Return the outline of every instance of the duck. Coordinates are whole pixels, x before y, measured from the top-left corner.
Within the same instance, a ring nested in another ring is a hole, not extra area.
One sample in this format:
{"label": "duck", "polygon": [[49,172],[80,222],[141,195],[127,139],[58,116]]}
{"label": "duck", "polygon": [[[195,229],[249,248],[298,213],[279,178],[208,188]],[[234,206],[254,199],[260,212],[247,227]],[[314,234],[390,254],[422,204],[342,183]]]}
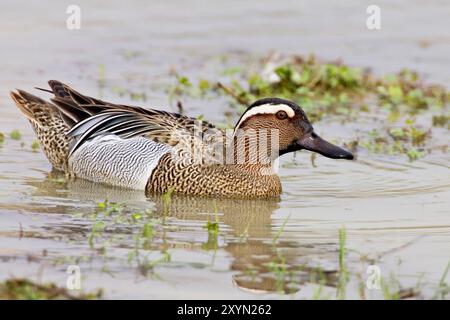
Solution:
{"label": "duck", "polygon": [[29,120],[44,153],[55,170],[65,173],[68,178],[82,179],[123,188],[142,190],[147,195],[170,193],[198,196],[233,198],[268,198],[281,197],[282,187],[278,173],[278,160],[281,155],[301,150],[316,152],[328,158],[354,160],[352,153],[327,141],[316,134],[306,114],[297,103],[279,98],[263,98],[252,103],[242,114],[233,129],[224,130],[208,122],[184,115],[155,109],[111,103],[79,93],[68,85],[56,80],[49,80],[49,89],[36,88],[52,94],[49,101],[20,89],[10,92],[11,97],[22,114]]}

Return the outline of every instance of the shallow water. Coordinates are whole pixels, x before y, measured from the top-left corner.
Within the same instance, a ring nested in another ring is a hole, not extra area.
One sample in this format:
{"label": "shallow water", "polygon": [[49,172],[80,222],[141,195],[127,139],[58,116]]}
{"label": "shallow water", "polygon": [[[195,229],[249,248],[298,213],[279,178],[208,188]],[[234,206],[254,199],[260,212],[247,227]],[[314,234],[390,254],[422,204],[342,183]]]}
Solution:
{"label": "shallow water", "polygon": [[[203,199],[175,196],[167,203],[160,197],[146,199],[141,192],[119,189],[79,180],[67,181],[52,171],[42,152],[32,152],[30,145],[35,138],[31,128],[10,100],[6,91],[16,87],[30,90],[34,86],[45,86],[45,81],[52,78],[63,80],[89,95],[103,95],[104,99],[136,104],[125,97],[115,96],[109,88],[119,85],[146,91],[148,104],[175,111],[168,103],[164,85],[170,82],[169,70],[174,68],[199,77],[212,74],[209,66],[219,64],[218,55],[227,55],[236,61],[251,54],[265,54],[269,49],[303,54],[313,52],[324,58],[342,58],[350,64],[373,67],[379,73],[397,71],[404,67],[419,69],[428,79],[450,87],[448,68],[450,64],[449,5],[441,1],[421,2],[421,9],[412,9],[410,4],[379,2],[383,12],[383,28],[376,34],[365,29],[365,3],[357,2],[341,5],[316,0],[307,4],[258,2],[211,4],[198,0],[188,6],[180,1],[148,6],[142,0],[123,5],[118,2],[81,2],[83,23],[80,31],[65,30],[65,5],[31,4],[5,1],[3,5],[0,33],[0,85],[1,131],[6,133],[18,128],[23,134],[21,142],[7,138],[0,151],[0,278],[23,277],[65,285],[67,265],[79,264],[83,275],[83,289],[105,288],[105,297],[132,298],[311,298],[322,279],[326,285],[324,296],[335,297],[339,249],[338,230],[345,226],[349,251],[347,259],[351,280],[346,292],[349,298],[359,298],[357,285],[367,279],[366,268],[371,263],[378,265],[384,279],[394,274],[404,288],[414,287],[421,278],[423,297],[431,297],[449,260],[450,226],[450,153],[435,152],[412,164],[400,156],[376,156],[360,151],[357,161],[336,161],[317,156],[314,167],[307,152],[282,157],[280,172],[284,190],[280,201],[258,201]],[[120,223],[106,216],[106,230],[89,244],[94,223],[92,214],[104,200],[125,204],[125,216],[152,209],[153,237],[137,258],[129,255],[135,250],[136,235],[141,231],[142,223]],[[320,135],[341,141],[350,141],[365,124],[343,125],[330,120],[315,124]],[[187,101],[185,112],[191,115],[204,114],[207,120],[222,121],[226,102],[219,101]],[[206,221],[215,219],[216,213],[220,223],[217,237],[204,228]],[[99,64],[105,65],[105,88],[98,88]],[[440,130],[432,138],[447,144],[448,131]],[[138,58],[126,60],[122,54],[128,50],[139,52]],[[365,298],[382,298],[380,290],[368,290]],[[325,276],[318,278],[316,270],[325,270]]]}

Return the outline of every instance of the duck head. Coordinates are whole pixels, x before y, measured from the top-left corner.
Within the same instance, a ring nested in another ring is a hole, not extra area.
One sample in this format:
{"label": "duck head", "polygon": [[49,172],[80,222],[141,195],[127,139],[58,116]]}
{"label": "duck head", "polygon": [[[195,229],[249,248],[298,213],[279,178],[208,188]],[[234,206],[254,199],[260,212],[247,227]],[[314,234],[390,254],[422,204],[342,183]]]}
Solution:
{"label": "duck head", "polygon": [[316,134],[304,111],[294,102],[278,98],[264,98],[253,103],[242,115],[235,127],[235,132],[239,129],[245,131],[249,129],[264,129],[268,130],[275,129],[279,131],[279,148],[278,153],[279,155],[300,150],[307,150],[318,153],[326,157],[334,159],[345,159],[350,160],[354,159],[353,155],[348,151],[325,140]]}

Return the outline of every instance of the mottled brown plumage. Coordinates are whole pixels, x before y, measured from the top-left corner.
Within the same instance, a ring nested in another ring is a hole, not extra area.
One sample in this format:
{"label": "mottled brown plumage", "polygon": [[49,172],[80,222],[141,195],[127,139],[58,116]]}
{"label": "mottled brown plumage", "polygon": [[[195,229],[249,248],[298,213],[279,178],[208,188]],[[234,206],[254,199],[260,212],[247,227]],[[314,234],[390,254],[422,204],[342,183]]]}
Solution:
{"label": "mottled brown plumage", "polygon": [[[84,177],[93,181],[130,186],[140,186],[143,178],[147,194],[171,192],[203,196],[259,198],[264,197],[278,197],[281,192],[281,182],[272,167],[278,155],[302,149],[312,150],[332,158],[353,159],[352,155],[346,151],[325,141],[316,135],[303,110],[293,102],[275,98],[260,100],[251,105],[241,117],[231,135],[215,128],[212,124],[182,115],[151,109],[110,103],[83,95],[59,81],[49,81],[51,90],[41,89],[55,94],[50,103],[24,91],[11,92],[11,96],[18,107],[31,123],[51,164],[57,169],[75,177],[82,171]],[[134,177],[133,172],[148,172],[148,177]],[[148,164],[148,171],[142,161],[157,161]],[[265,135],[266,131],[275,132],[277,136]],[[105,176],[106,172],[118,177]],[[96,159],[103,159],[100,166]],[[133,150],[129,155],[123,151]],[[116,158],[122,163],[114,163]]]}
{"label": "mottled brown plumage", "polygon": [[69,139],[66,134],[70,128],[63,120],[57,108],[53,105],[41,99],[22,90],[16,92],[11,92],[11,96],[20,110],[30,122],[38,138],[46,156],[54,168],[63,171],[67,171],[67,158],[69,147]]}
{"label": "mottled brown plumage", "polygon": [[148,182],[146,190],[148,194],[157,193],[163,193],[170,190],[176,193],[181,193],[202,196],[246,197],[276,197],[280,195],[282,190],[279,177],[273,172],[273,174],[262,174],[260,169],[265,168],[272,169],[268,166],[256,165],[251,165],[243,166],[214,164],[208,165],[195,164],[190,161],[185,162],[177,161],[170,153],[161,158],[159,164],[154,170]]}

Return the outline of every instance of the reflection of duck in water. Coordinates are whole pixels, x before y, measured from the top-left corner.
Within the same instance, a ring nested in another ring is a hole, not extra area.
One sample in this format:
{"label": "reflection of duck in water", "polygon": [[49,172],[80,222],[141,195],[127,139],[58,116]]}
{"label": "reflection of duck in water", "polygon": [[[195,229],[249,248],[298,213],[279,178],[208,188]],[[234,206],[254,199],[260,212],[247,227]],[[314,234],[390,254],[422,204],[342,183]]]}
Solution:
{"label": "reflection of duck in water", "polygon": [[304,111],[294,102],[276,98],[261,99],[253,103],[243,114],[236,125],[232,135],[227,140],[227,134],[211,124],[182,115],[155,110],[109,103],[80,94],[68,86],[58,81],[49,81],[51,92],[54,96],[50,103],[24,91],[11,92],[11,96],[18,107],[31,123],[49,160],[55,168],[74,176],[93,181],[134,189],[145,190],[148,194],[161,193],[171,190],[175,193],[208,196],[259,198],[279,197],[282,185],[272,165],[280,155],[304,149],[317,152],[327,157],[338,159],[353,159],[353,154],[324,140],[315,133]]}
{"label": "reflection of duck in water", "polygon": [[[147,199],[142,192],[105,185],[100,185],[83,179],[71,180],[65,180],[63,174],[54,172],[44,181],[28,181],[28,184],[33,185],[36,189],[33,195],[41,200],[46,197],[54,200],[56,195],[64,200],[59,202],[67,205],[49,206],[53,212],[66,213],[77,213],[81,208],[75,207],[77,202],[93,203],[106,200],[116,203],[125,203],[133,210],[142,210],[153,208],[154,213],[161,216],[166,216],[185,221],[195,221],[200,223],[190,227],[198,230],[178,230],[175,239],[170,232],[160,234],[161,242],[170,246],[170,242],[176,240],[175,245],[181,241],[187,241],[191,244],[199,244],[205,237],[181,237],[183,232],[197,232],[203,234],[207,231],[202,227],[207,220],[213,220],[216,212],[220,222],[226,226],[220,228],[219,237],[225,239],[223,247],[219,247],[232,255],[230,267],[234,272],[233,281],[239,288],[256,292],[296,292],[304,282],[317,282],[323,279],[329,285],[335,285],[334,272],[325,272],[322,277],[314,267],[307,265],[310,256],[315,256],[329,253],[329,249],[324,250],[321,246],[302,246],[297,243],[291,243],[284,241],[273,241],[277,235],[279,228],[273,226],[272,214],[279,208],[279,201],[273,200],[217,199],[173,195],[168,203],[162,196],[153,196]],[[218,244],[218,238],[208,233],[208,242],[199,246],[207,250],[215,248]]]}

